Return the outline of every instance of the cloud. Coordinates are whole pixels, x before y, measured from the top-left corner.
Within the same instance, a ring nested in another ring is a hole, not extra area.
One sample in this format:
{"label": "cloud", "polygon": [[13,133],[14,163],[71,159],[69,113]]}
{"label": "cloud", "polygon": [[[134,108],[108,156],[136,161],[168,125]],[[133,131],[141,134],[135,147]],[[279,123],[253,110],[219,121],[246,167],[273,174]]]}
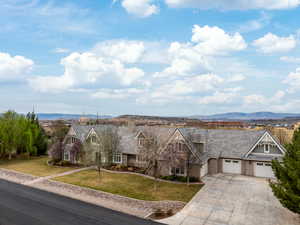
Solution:
{"label": "cloud", "polygon": [[295,72],[292,72],[288,74],[287,78],[283,80],[283,83],[289,85],[288,92],[293,93],[298,90],[300,90],[300,68],[297,68]]}
{"label": "cloud", "polygon": [[169,57],[171,62],[169,66],[162,71],[155,73],[155,77],[183,76],[190,75],[194,73],[201,73],[213,70],[211,64],[214,60],[214,56],[225,56],[232,52],[244,50],[247,46],[246,42],[243,38],[239,33],[229,34],[220,28],[216,27],[205,26],[201,27],[197,25],[194,25],[192,32],[191,42],[185,43],[174,42],[170,44],[168,51]]}
{"label": "cloud", "polygon": [[56,48],[51,52],[56,53],[66,53],[70,52],[70,50],[66,48]]}
{"label": "cloud", "polygon": [[280,60],[285,62],[292,63],[300,63],[300,57],[285,56],[281,56],[283,57],[280,57]]}
{"label": "cloud", "polygon": [[143,18],[148,17],[159,12],[159,7],[156,5],[151,3],[154,1],[150,0],[123,0],[121,4],[126,10],[129,14],[133,14],[135,16]]}
{"label": "cloud", "polygon": [[287,52],[295,48],[296,46],[296,42],[297,42],[293,35],[291,35],[287,37],[280,37],[271,33],[269,33],[264,36],[258,39],[253,42],[253,46],[255,46],[258,50],[259,51],[266,54],[270,53],[283,52]]}
{"label": "cloud", "polygon": [[144,92],[144,90],[135,88],[130,88],[128,89],[102,89],[92,94],[93,99],[94,98],[101,99],[126,99],[134,96],[138,94],[140,94]]}
{"label": "cloud", "polygon": [[249,107],[253,105],[265,105],[265,106],[277,103],[280,103],[282,99],[286,96],[286,93],[284,91],[280,90],[273,95],[275,96],[270,97],[266,97],[262,95],[257,94],[249,95],[244,97],[244,105],[248,105]]}
{"label": "cloud", "polygon": [[30,59],[28,59],[23,56],[11,56],[10,54],[6,53],[1,53],[0,51],[0,78],[6,80],[14,79],[15,78],[19,76],[23,76],[27,74],[32,68],[34,64],[34,62]]}
{"label": "cloud", "polygon": [[228,80],[230,82],[239,82],[244,80],[247,78],[242,74],[237,74],[230,76]]}
{"label": "cloud", "polygon": [[142,56],[145,51],[145,47],[143,42],[141,41],[135,41],[117,40],[113,40],[111,41],[105,41],[98,44],[93,48],[93,52],[104,56],[109,57],[120,60],[121,62],[128,63],[135,63],[140,60]]}
{"label": "cloud", "polygon": [[[239,96],[237,91],[234,89],[230,90],[232,91],[216,91],[213,95],[209,96],[205,96],[201,98],[199,98],[197,102],[200,104],[227,104],[232,102],[235,98]],[[239,88],[238,90],[240,90]]]}
{"label": "cloud", "polygon": [[213,27],[207,26],[201,27],[198,25],[194,25],[193,29],[192,42],[196,43],[195,48],[199,51],[203,52],[204,54],[211,55],[226,54],[230,52],[244,50],[247,46],[247,45],[243,38],[239,33],[235,33],[231,35],[226,32],[220,28],[215,26]]}
{"label": "cloud", "polygon": [[246,33],[262,29],[263,28],[269,24],[270,24],[271,18],[272,17],[264,12],[262,12],[260,18],[252,20],[250,20],[246,22],[238,27],[238,31],[242,33]]}
{"label": "cloud", "polygon": [[114,58],[108,58],[101,55],[96,55],[95,53],[89,52],[79,53],[75,52],[61,60],[61,64],[64,66],[65,70],[64,74],[60,76],[43,76],[33,77],[29,79],[29,83],[31,87],[38,91],[45,92],[54,92],[65,91],[70,88],[81,87],[87,85],[92,85],[96,84],[101,85],[102,82],[107,85],[108,83],[115,84],[123,86],[128,86],[132,84],[142,77],[144,76],[144,71],[136,67],[128,67],[119,60]]}
{"label": "cloud", "polygon": [[170,7],[177,8],[198,8],[204,10],[208,9],[231,10],[237,10],[260,9],[272,10],[277,9],[285,9],[294,8],[300,5],[300,4],[299,0],[250,0],[252,1],[246,0],[234,0],[230,1],[226,0],[213,1],[209,0],[165,0],[166,4]]}

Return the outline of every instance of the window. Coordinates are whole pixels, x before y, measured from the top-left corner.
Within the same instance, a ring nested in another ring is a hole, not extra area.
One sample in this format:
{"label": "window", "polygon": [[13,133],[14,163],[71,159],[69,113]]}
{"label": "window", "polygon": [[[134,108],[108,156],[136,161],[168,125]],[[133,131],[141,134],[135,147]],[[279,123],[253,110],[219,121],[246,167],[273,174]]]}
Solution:
{"label": "window", "polygon": [[185,167],[172,167],[171,169],[171,173],[172,175],[183,176],[185,175]]}
{"label": "window", "polygon": [[70,159],[70,153],[68,152],[64,152],[64,159],[65,161],[69,161]]}
{"label": "window", "polygon": [[96,136],[92,136],[91,139],[92,144],[93,143],[97,143],[97,139]]}
{"label": "window", "polygon": [[265,166],[267,166],[271,167],[271,164],[269,163],[265,163]]}
{"label": "window", "polygon": [[122,161],[122,157],[121,153],[117,153],[113,155],[113,162],[116,163],[121,163]]}
{"label": "window", "polygon": [[270,151],[269,147],[270,148],[271,147],[267,144],[265,144],[264,147],[264,153],[269,153]]}
{"label": "window", "polygon": [[257,166],[263,166],[263,163],[257,163]]}
{"label": "window", "polygon": [[239,163],[239,161],[234,160],[233,163]]}
{"label": "window", "polygon": [[139,162],[145,162],[145,160],[143,156],[141,155],[137,155],[136,157],[136,161]]}
{"label": "window", "polygon": [[76,138],[75,137],[71,137],[71,143],[75,143],[76,142]]}
{"label": "window", "polygon": [[231,160],[225,160],[226,163],[231,163]]}

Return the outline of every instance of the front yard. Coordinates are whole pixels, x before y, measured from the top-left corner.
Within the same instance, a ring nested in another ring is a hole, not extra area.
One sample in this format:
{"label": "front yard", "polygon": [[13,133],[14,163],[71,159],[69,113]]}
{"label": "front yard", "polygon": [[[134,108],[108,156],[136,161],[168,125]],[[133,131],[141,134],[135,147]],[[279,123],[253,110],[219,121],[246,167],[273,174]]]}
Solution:
{"label": "front yard", "polygon": [[157,189],[155,192],[154,187],[154,180],[137,175],[127,174],[118,174],[105,172],[101,172],[101,177],[99,178],[97,170],[87,170],[81,172],[75,173],[67,176],[55,178],[55,180],[63,182],[81,186],[103,191],[124,196],[142,200],[158,201],[163,200],[171,200],[178,201],[187,202],[201,189],[202,185],[198,184],[195,184],[187,186],[186,184],[179,184],[164,182],[158,182]]}
{"label": "front yard", "polygon": [[75,168],[61,167],[56,167],[47,165],[47,163],[48,157],[44,156],[46,157],[33,157],[29,159],[13,159],[9,161],[10,160],[0,160],[0,168],[10,169],[12,170],[37,176],[47,176],[61,173],[72,170]]}

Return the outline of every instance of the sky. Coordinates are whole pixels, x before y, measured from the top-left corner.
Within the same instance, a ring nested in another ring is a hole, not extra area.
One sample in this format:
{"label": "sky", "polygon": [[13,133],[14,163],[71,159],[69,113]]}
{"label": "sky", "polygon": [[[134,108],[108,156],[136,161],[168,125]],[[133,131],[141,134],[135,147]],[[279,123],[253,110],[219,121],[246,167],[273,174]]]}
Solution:
{"label": "sky", "polygon": [[30,111],[34,108],[37,112],[111,115],[132,114],[171,116],[203,115],[230,112],[245,112],[266,111],[300,113],[300,0],[168,0],[0,0],[0,112],[10,109],[24,113]]}

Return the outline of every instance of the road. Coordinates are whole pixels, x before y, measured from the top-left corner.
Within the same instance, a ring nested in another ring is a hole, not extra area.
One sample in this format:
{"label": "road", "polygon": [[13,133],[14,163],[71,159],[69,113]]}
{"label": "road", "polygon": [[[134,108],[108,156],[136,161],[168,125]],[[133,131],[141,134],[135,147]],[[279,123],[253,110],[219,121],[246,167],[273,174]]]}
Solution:
{"label": "road", "polygon": [[0,225],[99,225],[142,225],[144,224],[150,225],[160,224],[153,221],[143,219],[102,207],[69,198],[26,186],[10,182],[0,179]]}

